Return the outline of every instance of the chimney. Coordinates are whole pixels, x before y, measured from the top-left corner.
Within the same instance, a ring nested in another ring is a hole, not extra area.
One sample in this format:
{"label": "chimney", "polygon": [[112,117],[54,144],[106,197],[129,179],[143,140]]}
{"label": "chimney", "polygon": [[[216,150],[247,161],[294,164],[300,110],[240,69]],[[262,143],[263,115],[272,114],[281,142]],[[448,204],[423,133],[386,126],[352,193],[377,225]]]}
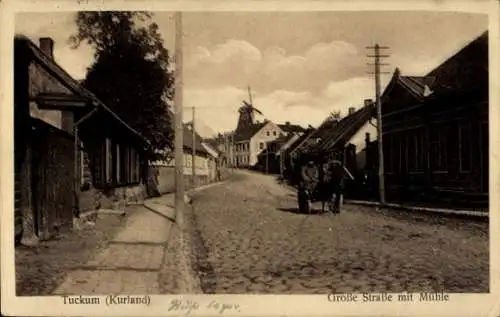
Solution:
{"label": "chimney", "polygon": [[286,120],[285,125],[289,126],[291,124],[289,123],[291,122],[287,121]]}
{"label": "chimney", "polygon": [[348,115],[349,115],[353,114],[356,110],[355,107],[350,107],[348,110]]}
{"label": "chimney", "polygon": [[54,42],[52,38],[47,37],[43,37],[39,39],[39,46],[43,53],[52,59],[53,59],[53,54]]}
{"label": "chimney", "polygon": [[373,100],[371,99],[365,99],[364,102],[364,106],[368,106],[372,104],[373,102]]}

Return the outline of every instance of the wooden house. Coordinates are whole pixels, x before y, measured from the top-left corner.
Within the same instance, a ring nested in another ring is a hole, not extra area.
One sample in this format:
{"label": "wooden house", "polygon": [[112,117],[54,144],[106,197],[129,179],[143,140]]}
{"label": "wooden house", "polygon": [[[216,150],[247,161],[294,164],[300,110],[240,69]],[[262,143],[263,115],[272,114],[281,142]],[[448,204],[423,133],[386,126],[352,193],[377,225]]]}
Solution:
{"label": "wooden house", "polygon": [[382,119],[385,179],[388,200],[417,200],[463,204],[474,201],[478,204],[485,205],[488,200],[488,138],[488,36],[486,32],[471,42],[425,76],[403,76],[397,68],[391,80],[382,95]]}
{"label": "wooden house", "polygon": [[72,227],[74,218],[78,218],[83,211],[109,206],[118,201],[141,199],[143,190],[143,161],[148,149],[148,142],[62,69],[54,60],[53,55],[54,42],[49,38],[41,38],[39,47],[25,37],[16,36],[14,43],[14,83],[15,195],[16,243],[24,237],[28,240],[46,239],[58,232]]}

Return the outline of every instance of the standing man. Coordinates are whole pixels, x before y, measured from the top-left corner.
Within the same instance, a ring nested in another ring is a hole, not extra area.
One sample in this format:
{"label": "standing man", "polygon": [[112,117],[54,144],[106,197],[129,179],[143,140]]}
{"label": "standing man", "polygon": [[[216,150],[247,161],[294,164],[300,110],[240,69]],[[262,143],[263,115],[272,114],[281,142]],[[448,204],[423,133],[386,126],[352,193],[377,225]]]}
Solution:
{"label": "standing man", "polygon": [[319,180],[319,171],[314,161],[309,159],[306,164],[302,166],[300,172],[299,195],[300,196],[301,189],[306,194],[307,200],[307,210],[310,212],[312,205],[311,199],[314,192],[318,184]]}
{"label": "standing man", "polygon": [[344,181],[346,176],[352,179],[354,179],[352,175],[345,167],[342,161],[337,160],[332,157],[329,161],[327,169],[328,178],[330,182],[331,189],[332,195],[335,195],[335,200],[333,201],[332,212],[335,213],[340,213],[340,206],[343,193]]}

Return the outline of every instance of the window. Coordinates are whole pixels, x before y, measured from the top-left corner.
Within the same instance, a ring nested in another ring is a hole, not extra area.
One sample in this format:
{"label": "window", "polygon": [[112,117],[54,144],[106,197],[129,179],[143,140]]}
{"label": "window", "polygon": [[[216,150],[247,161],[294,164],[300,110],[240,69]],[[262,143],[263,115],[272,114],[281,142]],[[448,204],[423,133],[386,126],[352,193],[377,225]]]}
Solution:
{"label": "window", "polygon": [[111,184],[113,179],[112,168],[112,146],[110,138],[106,138],[105,141],[105,176],[105,181],[107,184]]}
{"label": "window", "polygon": [[471,168],[472,155],[471,142],[471,124],[465,124],[460,126],[459,127],[459,154],[460,168],[460,172],[470,172]]}
{"label": "window", "polygon": [[419,172],[423,171],[424,160],[423,141],[423,133],[420,131],[415,131],[408,135],[408,166],[410,172]]}
{"label": "window", "polygon": [[[392,158],[392,152],[393,154],[392,147],[392,137],[391,135],[387,135],[383,137],[383,143],[384,153],[383,151],[384,157],[384,163],[385,161],[384,168],[386,173],[391,173],[392,171],[392,163],[393,165]],[[365,149],[365,155],[368,156],[368,154],[369,148]],[[368,161],[368,158],[365,160]]]}
{"label": "window", "polygon": [[259,147],[260,149],[264,149],[264,142],[260,142]]}
{"label": "window", "polygon": [[429,156],[431,164],[431,169],[436,172],[447,172],[447,165],[448,129],[447,127],[437,128],[437,127],[431,130],[430,139],[430,151]]}
{"label": "window", "polygon": [[399,171],[402,173],[406,172],[407,162],[406,163],[407,157],[407,140],[406,135],[400,135],[399,140]]}
{"label": "window", "polygon": [[273,131],[273,136],[276,136],[277,134],[277,132],[275,131]]}
{"label": "window", "polygon": [[120,158],[121,154],[120,152],[120,148],[119,144],[116,144],[116,150],[115,154],[116,162],[116,166],[115,170],[116,174],[116,181],[119,185],[121,182],[122,170],[120,164]]}
{"label": "window", "polygon": [[267,136],[270,136],[270,131],[267,131],[266,135],[267,133]]}
{"label": "window", "polygon": [[[109,186],[117,186],[130,184],[140,182],[140,154],[133,148],[122,143],[113,142],[113,141],[107,138],[102,142],[100,147],[95,149],[92,153],[93,165],[93,178],[94,184],[98,187],[106,185]],[[82,159],[81,157],[82,166],[87,166],[85,155],[84,153]],[[81,173],[89,174],[85,167],[82,167]],[[85,176],[87,180],[90,176]]]}
{"label": "window", "polygon": [[84,187],[88,187],[85,189],[87,189],[91,182],[91,176],[89,168],[89,158],[83,146],[83,144],[80,144],[80,154],[79,156],[80,160],[79,165],[80,163],[80,169],[79,173],[80,179],[80,185],[82,190],[84,190]]}
{"label": "window", "polygon": [[424,139],[424,133],[423,131],[419,131],[416,136],[416,171],[420,172],[424,170],[425,160]]}

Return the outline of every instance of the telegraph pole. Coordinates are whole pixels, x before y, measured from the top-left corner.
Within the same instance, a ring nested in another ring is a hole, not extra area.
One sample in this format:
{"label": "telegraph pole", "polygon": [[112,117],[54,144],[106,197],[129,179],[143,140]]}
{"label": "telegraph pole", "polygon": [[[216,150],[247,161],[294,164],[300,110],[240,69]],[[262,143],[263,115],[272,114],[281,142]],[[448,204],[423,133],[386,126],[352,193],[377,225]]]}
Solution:
{"label": "telegraph pole", "polygon": [[184,221],[183,217],[184,205],[184,175],[183,152],[183,98],[182,57],[182,41],[183,37],[182,22],[182,12],[175,12],[175,26],[176,30],[175,43],[175,93],[174,97],[175,117],[175,189],[175,199],[176,221],[182,233],[184,227]]}
{"label": "telegraph pole", "polygon": [[387,49],[390,47],[380,46],[377,44],[366,48],[374,51],[374,55],[369,55],[367,56],[374,59],[374,64],[368,64],[375,67],[373,72],[375,79],[375,91],[377,114],[377,131],[378,147],[378,151],[379,165],[378,163],[379,189],[380,202],[382,205],[386,205],[385,194],[385,184],[384,180],[385,176],[384,171],[384,156],[383,149],[382,126],[382,122],[381,103],[380,96],[381,98],[380,75],[381,74],[380,67],[382,65],[388,65],[380,62],[381,58],[386,58],[390,55],[381,55],[380,52],[381,49]]}
{"label": "telegraph pole", "polygon": [[192,110],[192,178],[191,182],[192,188],[193,193],[196,185],[195,176],[196,178],[196,164],[195,166],[196,160],[196,141],[195,120],[195,108],[193,105]]}

